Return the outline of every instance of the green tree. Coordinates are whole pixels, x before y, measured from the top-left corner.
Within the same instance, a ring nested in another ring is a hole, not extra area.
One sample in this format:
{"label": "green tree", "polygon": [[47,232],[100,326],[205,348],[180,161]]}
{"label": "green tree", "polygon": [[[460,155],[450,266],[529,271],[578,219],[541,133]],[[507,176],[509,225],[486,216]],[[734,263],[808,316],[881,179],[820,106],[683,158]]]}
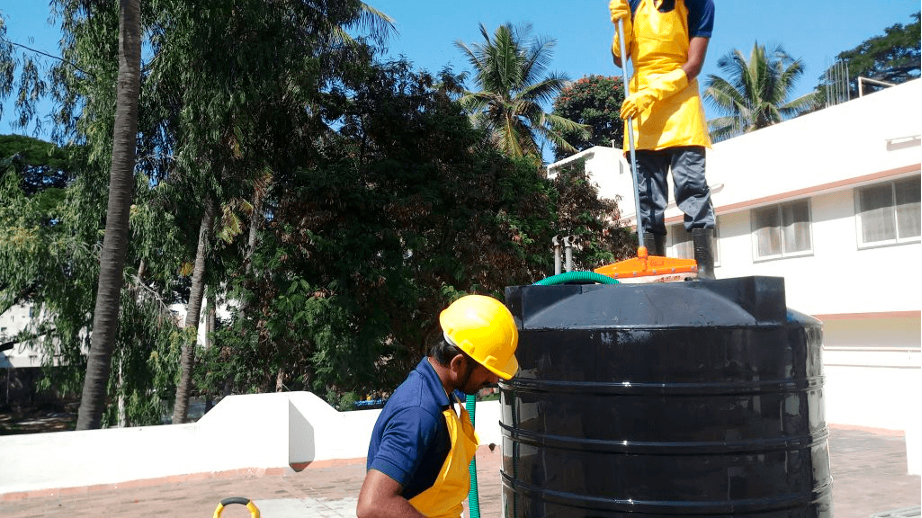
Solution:
{"label": "green tree", "polygon": [[[85,352],[89,345],[93,302],[98,284],[100,231],[106,207],[100,200],[100,186],[104,187],[104,173],[97,174],[86,164],[84,147],[68,149],[27,137],[0,136],[0,218],[0,313],[15,303],[31,305],[33,318],[27,328],[13,339],[45,351],[47,361],[39,388],[79,394],[86,370]],[[127,402],[123,419],[132,424],[160,424],[159,398],[150,396],[160,382],[169,377],[175,358],[170,352],[172,336],[176,327],[151,284],[156,275],[148,275],[146,283],[133,282],[135,296],[123,289],[116,345],[112,358],[120,376],[110,376],[108,393]],[[131,212],[132,244],[129,256],[135,255],[138,248],[152,247],[167,252],[170,240],[159,239],[170,226],[170,217],[150,212],[151,192],[138,188],[141,198]],[[118,416],[110,405],[102,418],[103,425],[115,423]],[[143,187],[146,180],[138,179],[138,187]]]}
{"label": "green tree", "polygon": [[769,126],[811,110],[815,103],[814,93],[790,99],[797,82],[804,73],[803,61],[791,58],[779,45],[769,51],[757,42],[753,46],[748,59],[738,50],[734,49],[718,60],[717,65],[724,76],[709,75],[703,97],[723,116],[708,121],[712,140],[718,141]]}
{"label": "green tree", "polygon": [[[350,38],[343,29],[370,26],[378,37],[385,38],[390,20],[361,2],[335,2],[319,0],[310,2],[242,2],[231,6],[222,1],[198,3],[193,9],[183,1],[169,2],[157,25],[162,31],[156,40],[162,43],[152,75],[152,86],[167,92],[178,100],[176,105],[159,107],[177,154],[175,181],[187,187],[201,216],[186,319],[187,341],[182,350],[182,367],[174,404],[173,422],[185,421],[188,401],[192,392],[196,331],[205,285],[223,282],[224,272],[206,272],[217,264],[213,239],[216,233],[224,237],[240,233],[239,218],[230,208],[246,198],[252,229],[262,225],[264,184],[311,152],[309,148],[328,129],[319,113],[323,113],[322,98],[350,68],[369,59],[371,52],[362,40]],[[244,254],[224,254],[237,260],[250,255],[257,234],[251,231]],[[189,71],[188,62],[197,62],[195,70]]]}
{"label": "green tree", "polygon": [[22,189],[28,197],[49,188],[63,189],[73,180],[74,172],[70,167],[68,151],[50,143],[32,137],[17,135],[0,135],[0,159],[8,159],[17,172],[23,179]]}
{"label": "green tree", "polygon": [[555,148],[574,153],[577,149],[565,140],[563,132],[586,135],[587,127],[556,114],[544,112],[544,108],[566,84],[566,76],[546,72],[556,42],[552,39],[530,38],[530,27],[516,28],[509,24],[499,26],[492,37],[481,23],[480,30],[484,42],[467,44],[457,40],[456,45],[465,55],[474,73],[473,81],[479,91],[466,91],[460,101],[473,116],[476,124],[487,129],[495,146],[512,157],[534,156],[540,158],[540,141],[550,142]]}
{"label": "green tree", "polygon": [[[622,145],[624,126],[619,114],[624,98],[621,78],[590,75],[569,84],[560,91],[553,104],[554,113],[562,117],[590,127],[589,135],[580,130],[562,130],[560,135],[579,152],[593,146]],[[573,154],[573,152],[555,147],[555,156],[557,161]]]}
{"label": "green tree", "polygon": [[[363,2],[291,2],[268,9],[262,1],[236,5],[232,18],[221,1],[191,6],[185,1],[163,1],[145,5],[143,16],[152,56],[146,65],[136,141],[139,149],[136,203],[130,210],[130,234],[120,323],[114,355],[120,376],[111,376],[107,394],[126,400],[129,421],[143,424],[154,419],[153,407],[142,400],[174,397],[181,349],[194,333],[179,333],[165,311],[168,303],[189,300],[193,294],[184,264],[193,264],[200,235],[222,237],[221,245],[204,246],[211,266],[195,285],[223,283],[223,275],[245,256],[232,244],[240,229],[235,207],[275,168],[288,169],[331,129],[317,116],[326,109],[321,93],[333,90],[338,77],[372,55],[363,38],[351,38],[343,28],[364,27],[380,38],[392,25]],[[17,288],[5,291],[15,298],[46,304],[54,336],[45,341],[63,349],[56,361],[66,356],[67,373],[85,367],[86,338],[93,328],[83,315],[92,315],[93,290],[85,288],[98,282],[99,262],[91,251],[98,250],[103,235],[106,183],[102,170],[110,169],[118,53],[118,11],[113,5],[63,1],[52,4],[63,28],[62,59],[50,74],[57,104],[55,138],[85,144],[84,173],[69,187],[62,216],[51,216],[53,235],[70,233],[90,260],[81,257],[59,270],[83,276],[79,282],[46,274],[67,259],[41,253],[44,248],[55,244],[44,238],[45,228],[12,223],[10,264],[29,266],[15,271]],[[207,232],[199,232],[208,200],[214,200],[217,216]],[[33,207],[36,199],[16,190],[16,208]],[[72,378],[74,391],[83,382],[82,375]],[[69,285],[69,294],[62,298],[58,288]],[[115,412],[107,411],[103,419],[111,424]],[[11,185],[23,183],[20,173]]]}
{"label": "green tree", "polygon": [[202,378],[215,390],[229,374],[246,390],[271,390],[280,367],[285,365],[284,385],[289,388],[305,388],[326,396],[331,403],[348,401],[352,394],[364,395],[393,389],[438,334],[437,312],[461,292],[501,294],[505,285],[530,283],[546,276],[552,268],[551,235],[564,232],[585,236],[586,264],[615,258],[618,216],[612,202],[600,203],[588,182],[552,182],[538,175],[533,160],[506,157],[485,140],[483,130],[474,128],[460,105],[450,99],[444,86],[458,82],[446,72],[437,77],[411,71],[405,62],[377,66],[354,78],[341,110],[342,130],[299,169],[277,176],[271,195],[273,216],[252,258],[260,276],[241,278],[234,296],[255,309],[244,315],[237,313],[233,323],[219,339],[224,346],[209,353]]}
{"label": "green tree", "polygon": [[[12,93],[15,76],[15,63],[14,47],[7,37],[7,33],[5,21],[0,11],[0,99],[5,99]],[[2,119],[4,107],[0,102],[0,119]]]}
{"label": "green tree", "polygon": [[[898,23],[886,28],[883,35],[872,36],[855,47],[837,55],[837,61],[847,63],[848,77],[848,86],[850,97],[859,97],[858,76],[894,84],[902,83],[920,77],[920,11],[910,15],[916,21],[905,25]],[[820,78],[817,90],[821,106],[825,104],[826,96],[826,88],[830,83],[831,70],[827,70]],[[880,89],[881,85],[867,84],[863,87],[865,92]]]}

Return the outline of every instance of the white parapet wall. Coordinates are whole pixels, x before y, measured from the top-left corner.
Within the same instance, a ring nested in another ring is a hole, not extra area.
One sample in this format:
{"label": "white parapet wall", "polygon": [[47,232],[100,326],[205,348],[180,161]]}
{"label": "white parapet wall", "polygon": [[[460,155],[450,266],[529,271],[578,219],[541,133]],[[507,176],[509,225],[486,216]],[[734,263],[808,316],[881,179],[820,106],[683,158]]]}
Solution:
{"label": "white parapet wall", "polygon": [[[117,483],[182,475],[249,469],[288,468],[318,461],[365,458],[372,429],[381,410],[338,412],[312,393],[291,392],[227,397],[195,424],[172,425],[4,436],[0,438],[0,494]],[[500,443],[498,400],[477,404],[476,427],[482,444]]]}
{"label": "white parapet wall", "polygon": [[[196,423],[88,431],[0,436],[0,494],[110,484],[175,476],[250,469],[299,468],[311,462],[365,458],[371,432],[380,410],[338,412],[312,393],[292,392],[227,397]],[[856,416],[847,409],[859,397],[871,397],[880,380],[856,380],[843,370],[833,367],[827,371],[826,402],[829,422],[906,430],[908,473],[919,474],[918,411],[907,407],[904,412],[882,412],[880,416]],[[481,445],[501,444],[501,408],[498,401],[479,402],[476,407],[476,429]]]}

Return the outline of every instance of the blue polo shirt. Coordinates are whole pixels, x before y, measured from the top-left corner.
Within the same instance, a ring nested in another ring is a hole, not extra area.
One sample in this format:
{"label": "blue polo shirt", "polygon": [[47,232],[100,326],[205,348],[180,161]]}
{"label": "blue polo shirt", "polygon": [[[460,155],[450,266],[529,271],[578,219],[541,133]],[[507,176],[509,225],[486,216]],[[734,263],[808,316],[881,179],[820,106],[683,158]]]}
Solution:
{"label": "blue polo shirt", "polygon": [[[712,36],[714,20],[714,7],[713,0],[685,0],[685,5],[688,10],[688,23],[689,37],[705,37],[709,38]],[[675,0],[663,0],[658,7],[661,12],[666,12],[670,11],[674,8]],[[631,8],[632,14],[635,13],[641,0],[629,0],[629,4]]]}
{"label": "blue polo shirt", "polygon": [[425,356],[387,401],[373,429],[367,457],[367,469],[375,469],[389,476],[403,486],[403,497],[409,500],[432,486],[450,450],[450,437],[442,412],[449,407],[449,399],[434,369]]}

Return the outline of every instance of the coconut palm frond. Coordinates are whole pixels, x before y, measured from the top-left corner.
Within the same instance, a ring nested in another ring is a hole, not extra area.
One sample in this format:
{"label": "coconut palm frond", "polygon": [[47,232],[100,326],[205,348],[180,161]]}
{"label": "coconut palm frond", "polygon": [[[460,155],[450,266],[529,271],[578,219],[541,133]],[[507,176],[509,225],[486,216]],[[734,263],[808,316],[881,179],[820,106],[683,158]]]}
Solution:
{"label": "coconut palm frond", "polygon": [[791,58],[780,45],[768,50],[756,41],[747,59],[740,50],[735,49],[718,59],[718,67],[722,76],[708,76],[703,98],[723,116],[708,123],[712,140],[717,141],[778,123],[813,109],[814,103],[812,94],[793,100],[789,100],[797,82],[803,76],[804,66],[802,60]]}
{"label": "coconut palm frond", "polygon": [[542,106],[550,103],[567,83],[566,76],[547,72],[556,43],[554,39],[530,37],[531,26],[515,27],[510,24],[501,25],[491,34],[482,23],[479,30],[483,41],[475,43],[455,42],[455,46],[462,52],[472,69],[472,77],[476,91],[465,91],[460,98],[461,105],[471,114],[471,119],[479,126],[492,132],[491,140],[504,152],[515,157],[530,155],[540,157],[541,149],[538,142],[544,140],[561,147],[568,146],[554,128],[574,127],[575,123],[565,124],[560,120],[549,117]]}

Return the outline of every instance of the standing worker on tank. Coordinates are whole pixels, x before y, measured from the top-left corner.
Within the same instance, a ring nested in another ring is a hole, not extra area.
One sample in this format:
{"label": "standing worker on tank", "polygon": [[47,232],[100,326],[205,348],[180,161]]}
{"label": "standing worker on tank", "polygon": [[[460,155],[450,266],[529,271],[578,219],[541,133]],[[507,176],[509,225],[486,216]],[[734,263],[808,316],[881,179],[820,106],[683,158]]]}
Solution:
{"label": "standing worker on tank", "polygon": [[470,485],[469,466],[479,443],[467,413],[456,392],[473,395],[483,388],[497,383],[499,378],[511,379],[519,368],[515,354],[518,334],[512,315],[502,303],[487,296],[469,295],[459,299],[439,314],[444,338],[431,347],[430,356],[424,358],[388,400],[373,429],[367,460],[367,473],[358,498],[357,513],[358,518],[401,517],[460,518]]}
{"label": "standing worker on tank", "polygon": [[[712,0],[610,0],[611,21],[616,24],[615,38],[611,48],[615,64],[620,67],[624,65],[617,28],[618,21],[623,21],[626,52],[633,63],[634,72],[629,84],[631,93],[622,106],[620,115],[626,124],[632,123],[635,137],[640,213],[638,217],[644,233],[644,245],[652,255],[664,256],[666,231],[664,215],[668,200],[666,172],[672,171],[676,203],[684,213],[685,229],[692,234],[700,278],[714,278],[713,246],[715,218],[705,177],[705,149],[711,145],[696,79],[702,68],[713,27],[714,5]],[[624,149],[628,149],[629,132],[626,127]]]}

